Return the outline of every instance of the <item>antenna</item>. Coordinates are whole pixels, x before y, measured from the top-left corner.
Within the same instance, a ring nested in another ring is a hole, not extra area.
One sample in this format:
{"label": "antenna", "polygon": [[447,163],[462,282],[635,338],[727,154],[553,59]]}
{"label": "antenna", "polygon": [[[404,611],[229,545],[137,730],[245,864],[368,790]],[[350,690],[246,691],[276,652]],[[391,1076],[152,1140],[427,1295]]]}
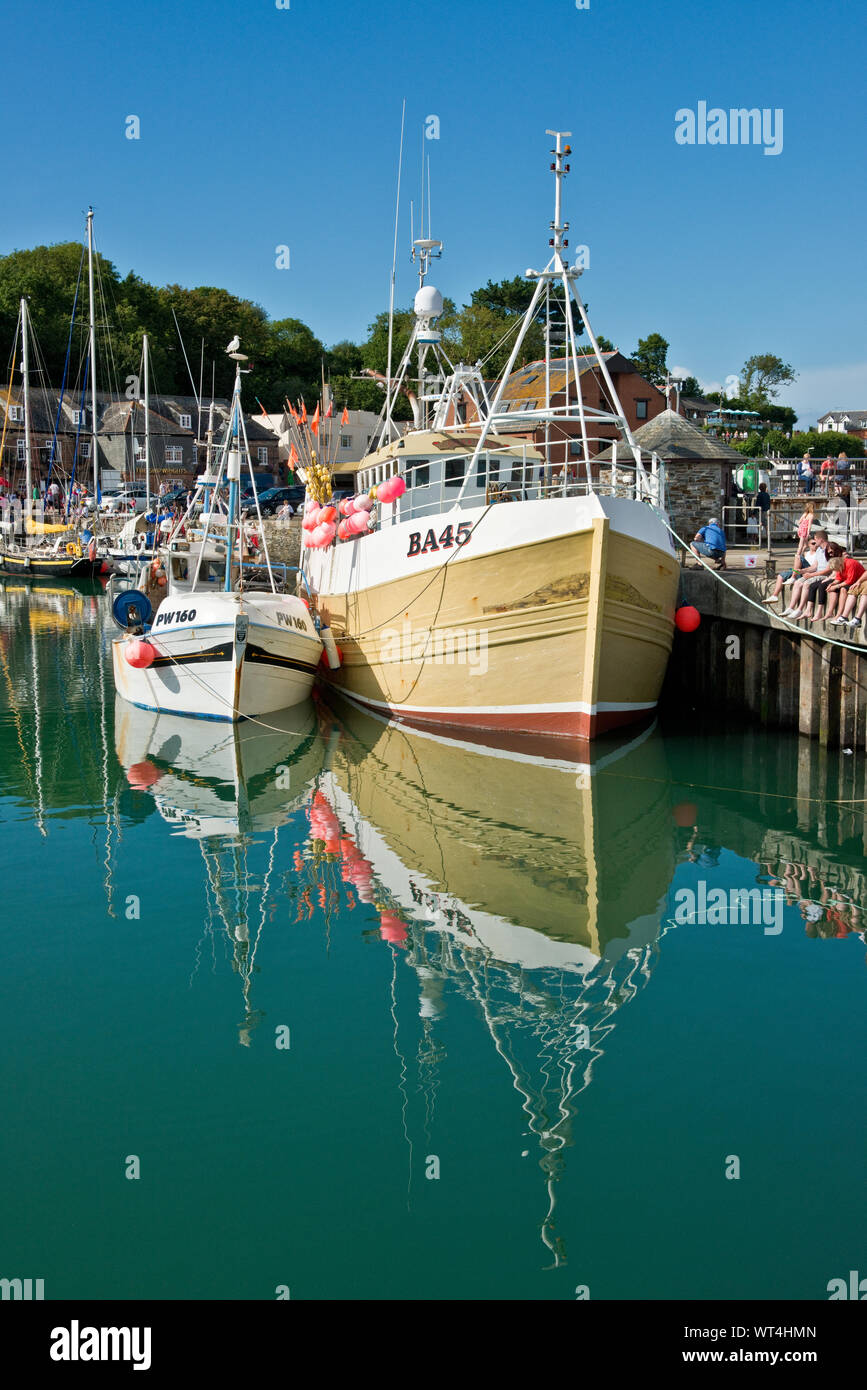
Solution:
{"label": "antenna", "polygon": [[388,355],[385,422],[390,432],[391,424],[391,384],[393,353],[393,337],[394,303],[400,196],[406,101],[404,97],[402,108],[401,128],[395,216],[393,256],[390,290],[388,342]]}

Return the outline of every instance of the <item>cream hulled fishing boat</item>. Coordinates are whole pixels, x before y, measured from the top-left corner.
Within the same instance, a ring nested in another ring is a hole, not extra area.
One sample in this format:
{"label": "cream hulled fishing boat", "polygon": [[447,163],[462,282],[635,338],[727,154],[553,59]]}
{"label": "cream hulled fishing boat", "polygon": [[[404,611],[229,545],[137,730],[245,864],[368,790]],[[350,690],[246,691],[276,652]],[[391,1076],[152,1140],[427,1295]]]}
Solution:
{"label": "cream hulled fishing boat", "polygon": [[[114,606],[115,619],[125,632],[111,644],[117,693],[131,703],[153,711],[232,721],[260,716],[298,704],[309,696],[323,646],[306,602],[287,590],[285,574],[278,584],[259,517],[260,550],[253,558],[239,508],[242,449],[256,490],[240,401],[241,353],[231,352],[237,363],[231,419],[216,467],[202,475],[184,521],[147,570],[146,593],[134,589],[119,593]],[[225,480],[228,484],[228,511],[220,510],[219,494]]]}
{"label": "cream hulled fishing boat", "polygon": [[[536,285],[502,376],[491,390],[477,369],[447,362],[436,324],[444,306],[441,293],[424,281],[439,242],[414,242],[421,264],[415,328],[396,374],[387,378],[383,427],[358,470],[359,497],[335,543],[314,539],[304,565],[324,625],[330,627],[342,653],[342,666],[329,676],[348,697],[409,723],[587,738],[646,716],[657,704],[672,641],[678,567],[664,514],[664,468],[637,447],[575,285],[582,270],[564,258],[568,225],[561,216],[561,189],[569,148],[556,132],[553,252],[544,270],[526,272]],[[526,333],[544,315],[547,360],[539,366],[540,399],[534,408],[513,409],[507,388]],[[559,322],[565,329],[567,366],[564,404],[551,404],[551,328]],[[415,350],[418,354],[418,390],[411,395],[415,428],[402,437],[391,419],[394,400],[406,387]],[[601,374],[610,409],[594,406],[582,393],[581,376],[590,362]],[[577,426],[582,477],[568,479],[563,424]],[[593,451],[612,443],[612,429],[623,434],[619,457],[599,471]],[[358,520],[364,493],[376,489],[378,503],[367,528]],[[576,315],[586,328],[591,351],[578,354]],[[438,360],[438,372],[425,367],[429,352]]]}

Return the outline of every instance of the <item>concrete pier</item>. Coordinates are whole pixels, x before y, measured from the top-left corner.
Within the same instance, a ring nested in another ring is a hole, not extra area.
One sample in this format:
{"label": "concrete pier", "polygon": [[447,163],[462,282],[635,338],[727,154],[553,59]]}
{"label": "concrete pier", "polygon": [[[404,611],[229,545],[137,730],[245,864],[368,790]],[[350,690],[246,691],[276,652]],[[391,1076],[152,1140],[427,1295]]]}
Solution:
{"label": "concrete pier", "polygon": [[775,609],[762,604],[772,591],[775,576],[764,571],[728,570],[723,576],[734,589],[722,584],[716,572],[686,568],[682,574],[679,603],[695,606],[702,615],[702,624],[694,634],[677,633],[663,699],[669,704],[742,713],[764,727],[795,730],[827,748],[867,749],[867,639],[863,628],[800,624],[793,628],[777,616],[784,604]]}

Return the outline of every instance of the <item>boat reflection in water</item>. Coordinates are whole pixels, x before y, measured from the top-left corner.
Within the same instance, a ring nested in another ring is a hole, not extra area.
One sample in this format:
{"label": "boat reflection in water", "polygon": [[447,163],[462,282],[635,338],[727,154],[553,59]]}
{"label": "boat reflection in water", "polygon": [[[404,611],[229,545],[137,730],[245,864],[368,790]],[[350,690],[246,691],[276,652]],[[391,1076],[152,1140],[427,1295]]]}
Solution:
{"label": "boat reflection in water", "polygon": [[[204,859],[207,921],[224,932],[244,988],[240,1041],[248,1046],[259,1017],[251,1001],[252,975],[269,897],[281,892],[288,849],[293,857],[292,893],[301,919],[322,913],[329,931],[357,920],[368,940],[375,932],[392,953],[392,1012],[403,1087],[406,1064],[398,1032],[411,1031],[428,1130],[434,1116],[439,1066],[445,1052],[437,1030],[451,993],[471,1002],[519,1095],[539,1150],[548,1192],[542,1235],[558,1263],[562,1259],[554,1226],[555,1185],[562,1173],[578,1098],[589,1083],[617,1011],[649,978],[660,927],[661,906],[673,872],[674,843],[662,742],[649,730],[616,743],[583,744],[547,760],[512,750],[459,743],[385,722],[342,701],[287,711],[285,732],[272,732],[252,722],[230,729],[182,717],[148,714],[119,701],[116,708],[116,748],[130,785],[153,796],[161,815],[179,833],[197,839]],[[412,971],[418,993],[417,1024],[405,1012],[399,1029],[396,996],[400,964]],[[249,872],[248,850],[265,832],[269,863],[261,886]],[[641,778],[624,798],[622,783],[606,784],[596,773],[613,764]],[[278,832],[286,825],[288,842],[277,855]]]}
{"label": "boat reflection in water", "polygon": [[[279,831],[310,799],[322,764],[323,748],[314,707],[310,702],[268,717],[267,726],[254,720],[232,725],[140,710],[117,696],[115,706],[116,753],[132,789],[150,793],[162,818],[179,834],[198,841],[205,869],[206,935],[222,929],[231,949],[232,967],[242,979],[244,1017],[239,1029],[239,1042],[249,1047],[252,1032],[263,1016],[252,1007],[251,988],[257,950],[270,904],[282,887],[276,864]],[[268,865],[261,885],[250,870],[249,851],[264,838],[268,848]]]}
{"label": "boat reflection in water", "polygon": [[[663,902],[674,871],[674,843],[663,744],[650,729],[626,739],[572,745],[574,760],[531,757],[515,749],[474,746],[390,724],[341,701],[333,715],[343,734],[322,777],[314,831],[340,852],[341,875],[380,910],[380,934],[417,978],[421,1029],[416,1063],[431,1122],[441,1055],[436,1029],[450,991],[472,1002],[511,1078],[539,1150],[548,1193],[541,1235],[558,1265],[564,1254],[555,1227],[556,1182],[562,1175],[580,1093],[589,1085],[617,1010],[645,984],[655,960]],[[608,783],[597,774],[616,764],[624,776],[637,778],[624,797],[622,782]]]}

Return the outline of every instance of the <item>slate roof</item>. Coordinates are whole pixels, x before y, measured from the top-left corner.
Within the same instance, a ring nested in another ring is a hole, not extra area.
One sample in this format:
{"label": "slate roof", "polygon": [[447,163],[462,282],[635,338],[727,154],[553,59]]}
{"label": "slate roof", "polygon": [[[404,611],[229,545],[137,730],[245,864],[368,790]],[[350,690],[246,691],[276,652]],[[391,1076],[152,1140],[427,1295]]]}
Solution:
{"label": "slate roof", "polygon": [[[676,412],[668,408],[633,432],[634,441],[647,453],[656,452],[665,462],[699,460],[730,463],[742,466],[745,460],[743,455],[720,439],[705,432]],[[608,448],[595,457],[595,461],[603,461],[612,459],[612,449]],[[623,458],[623,451],[618,447],[618,457]]]}

